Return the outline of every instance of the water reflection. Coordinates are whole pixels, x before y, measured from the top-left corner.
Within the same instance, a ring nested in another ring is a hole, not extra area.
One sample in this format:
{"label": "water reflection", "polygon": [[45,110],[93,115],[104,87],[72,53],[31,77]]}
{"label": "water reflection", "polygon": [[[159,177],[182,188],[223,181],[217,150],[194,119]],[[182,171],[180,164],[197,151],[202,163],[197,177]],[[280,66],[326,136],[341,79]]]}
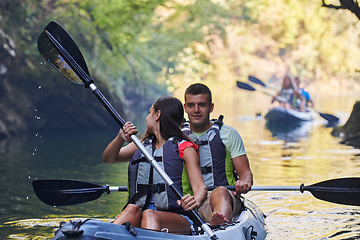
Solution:
{"label": "water reflection", "polygon": [[[267,239],[275,240],[276,239],[358,239],[360,231],[360,221],[358,217],[360,213],[358,207],[341,205],[329,203],[315,199],[310,193],[303,194],[299,193],[292,193],[281,192],[269,194],[271,193],[252,196],[252,199],[256,199],[260,206],[267,214],[266,221],[270,229]],[[281,206],[278,202],[286,203]]]}
{"label": "water reflection", "polygon": [[[40,138],[33,136],[26,136],[0,141],[0,176],[1,180],[0,189],[1,193],[0,198],[0,239],[16,238],[25,239],[47,239],[51,238],[60,221],[78,218],[114,218],[122,209],[126,201],[127,193],[118,193],[106,194],[95,201],[78,205],[63,207],[55,207],[46,205],[37,198],[32,188],[32,180],[39,179],[74,179],[114,186],[125,186],[127,182],[127,164],[111,165],[103,164],[101,159],[102,153],[106,145],[116,133],[68,133],[60,134],[46,135]],[[37,149],[35,155],[33,149]]]}
{"label": "water reflection", "polygon": [[[73,179],[95,183],[101,185],[122,186],[127,184],[127,164],[119,164],[109,165],[102,162],[101,157],[104,149],[118,132],[89,132],[81,133],[38,134],[37,136],[23,136],[0,142],[0,218],[0,239],[50,239],[61,221],[67,221],[79,218],[93,218],[110,221],[119,213],[126,202],[127,193],[104,194],[97,200],[79,205],[60,207],[54,207],[46,205],[36,198],[31,185],[33,179]],[[215,109],[212,117],[216,118],[222,113],[225,117],[223,122],[237,129],[243,138],[254,176],[254,183],[258,186],[298,186],[302,183],[307,185],[333,178],[360,176],[360,150],[340,144],[340,139],[332,137],[330,133],[332,128],[326,127],[326,122],[319,120],[313,121],[310,127],[297,126],[292,132],[274,131],[266,126],[266,122],[262,117],[256,116],[256,112],[267,110],[268,99],[256,95],[238,94],[237,90],[226,90],[226,98],[221,93],[225,92],[222,86],[209,86],[213,89],[219,89],[214,94]],[[258,205],[267,216],[266,220],[269,232],[267,239],[273,240],[284,239],[358,239],[360,235],[359,207],[349,206],[330,203],[316,199],[309,192],[263,192],[249,192],[246,197]],[[339,109],[344,112],[350,112],[354,101],[329,98],[326,102],[330,105],[318,108],[326,110]],[[183,89],[177,96],[182,99]]]}
{"label": "water reflection", "polygon": [[266,127],[271,133],[273,137],[282,140],[286,143],[291,142],[298,142],[302,139],[304,139],[308,138],[311,131],[311,129],[313,122],[311,121],[304,121],[302,122],[297,122],[293,123],[291,122],[287,124],[281,123],[272,122],[268,122],[266,123]]}

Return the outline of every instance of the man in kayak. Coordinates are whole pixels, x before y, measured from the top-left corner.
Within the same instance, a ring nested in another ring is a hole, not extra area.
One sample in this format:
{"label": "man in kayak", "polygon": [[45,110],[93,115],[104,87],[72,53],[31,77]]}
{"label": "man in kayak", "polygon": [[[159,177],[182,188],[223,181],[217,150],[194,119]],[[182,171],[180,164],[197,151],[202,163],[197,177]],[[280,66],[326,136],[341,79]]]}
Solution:
{"label": "man in kayak", "polygon": [[299,93],[302,94],[303,97],[305,101],[305,105],[308,106],[313,107],[313,103],[311,98],[310,97],[309,93],[304,90],[304,88],[300,88],[300,81],[299,77],[295,77],[294,80],[298,88]]}
{"label": "man in kayak", "polygon": [[189,122],[185,122],[182,128],[183,132],[190,136],[199,147],[201,170],[203,175],[204,181],[207,186],[224,186],[235,185],[236,191],[233,192],[224,187],[218,187],[214,190],[208,193],[207,199],[199,209],[199,213],[202,218],[211,225],[216,225],[229,222],[240,212],[241,208],[240,193],[246,193],[250,190],[253,183],[253,177],[246,154],[243,142],[238,132],[233,128],[222,123],[222,116],[217,120],[210,120],[210,114],[214,108],[210,89],[205,84],[197,83],[189,86],[185,92],[185,102],[184,107],[185,111],[188,115]]}

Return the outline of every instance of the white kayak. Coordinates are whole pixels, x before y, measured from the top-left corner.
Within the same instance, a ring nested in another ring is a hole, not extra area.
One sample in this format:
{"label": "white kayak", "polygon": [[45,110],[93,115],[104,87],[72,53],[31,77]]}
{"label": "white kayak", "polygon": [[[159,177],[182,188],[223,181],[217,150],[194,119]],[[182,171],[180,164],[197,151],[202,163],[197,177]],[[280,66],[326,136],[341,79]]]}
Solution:
{"label": "white kayak", "polygon": [[[200,231],[200,235],[181,235],[165,232],[166,228],[162,231],[156,231],[138,228],[127,225],[120,225],[98,220],[91,219],[70,221],[64,224],[62,224],[55,234],[53,240],[78,240],[82,239],[103,240],[109,239],[114,240],[141,239],[156,239],[161,240],[166,239],[183,240],[190,239],[209,240],[208,236]],[[230,240],[261,240],[265,239],[267,232],[265,221],[265,216],[259,208],[254,203],[247,199],[242,198],[244,208],[231,224],[223,224],[212,229],[219,239]]]}
{"label": "white kayak", "polygon": [[317,113],[313,111],[309,110],[306,112],[301,112],[296,110],[290,109],[286,109],[282,107],[275,107],[271,109],[270,109],[266,115],[265,114],[265,119],[269,122],[286,122],[291,123],[303,121],[309,121],[314,120],[317,115]]}

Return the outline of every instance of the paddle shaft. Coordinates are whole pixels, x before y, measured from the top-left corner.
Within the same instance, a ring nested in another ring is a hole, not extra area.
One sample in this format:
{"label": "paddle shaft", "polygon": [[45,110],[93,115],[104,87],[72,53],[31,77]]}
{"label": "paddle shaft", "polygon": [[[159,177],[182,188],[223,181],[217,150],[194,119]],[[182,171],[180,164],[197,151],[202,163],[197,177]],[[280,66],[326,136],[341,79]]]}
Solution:
{"label": "paddle shaft", "polygon": [[[300,191],[300,187],[298,186],[252,186],[251,189],[251,191]],[[116,186],[112,187],[109,187],[110,192],[116,192],[123,191],[127,191],[127,187],[125,186]],[[235,186],[222,186],[232,191],[235,191]],[[207,189],[210,191],[214,190],[217,186],[207,186]]]}
{"label": "paddle shaft", "polygon": [[[103,186],[91,183],[74,180],[55,179],[53,180],[34,180],[33,183],[34,190],[37,196],[45,203],[52,206],[62,206],[78,204],[94,200],[98,198],[105,192],[109,194],[113,191],[128,191],[126,186],[115,187],[108,186],[110,185]],[[302,193],[307,190],[316,198],[330,202],[348,205],[360,206],[360,178],[339,178],[337,179],[331,179],[307,186],[302,183],[299,187],[295,186],[253,186],[251,190],[255,191],[299,191]],[[235,186],[223,186],[231,191],[235,191]],[[209,191],[213,190],[218,186],[207,186]],[[172,187],[173,191],[176,191],[181,197],[181,193],[176,188]]]}
{"label": "paddle shaft", "polygon": [[115,120],[119,125],[122,128],[124,126],[125,122],[122,118],[117,112],[103,95],[100,91],[95,85],[94,83],[91,83],[89,86],[93,93],[103,105],[108,111]]}
{"label": "paddle shaft", "polygon": [[275,97],[276,99],[277,100],[281,102],[286,102],[284,103],[289,102],[288,99],[285,98],[277,95],[274,96],[273,94],[267,92],[262,90],[257,90],[263,93],[263,94],[267,94],[266,95]]}
{"label": "paddle shaft", "polygon": [[[252,186],[251,189],[251,191],[300,191],[300,187],[298,186]],[[228,189],[232,191],[235,191],[235,186],[224,186]],[[210,189],[212,188],[211,186]],[[209,187],[208,188],[209,190]]]}

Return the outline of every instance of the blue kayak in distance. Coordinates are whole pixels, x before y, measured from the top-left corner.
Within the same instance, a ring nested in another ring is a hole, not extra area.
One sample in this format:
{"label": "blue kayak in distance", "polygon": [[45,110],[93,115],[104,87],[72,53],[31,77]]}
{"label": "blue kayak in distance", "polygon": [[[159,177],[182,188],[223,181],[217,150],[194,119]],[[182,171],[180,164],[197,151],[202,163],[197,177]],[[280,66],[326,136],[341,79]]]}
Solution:
{"label": "blue kayak in distance", "polygon": [[[101,240],[130,240],[143,239],[162,240],[166,239],[183,240],[198,240],[209,240],[209,236],[203,233],[196,235],[181,235],[172,233],[168,233],[165,228],[161,231],[156,231],[133,227],[128,225],[120,225],[93,219],[85,219],[81,220],[71,221],[62,224],[55,234],[53,240],[78,240],[82,239]],[[243,209],[238,216],[234,218],[233,223],[216,226],[213,230],[216,235],[219,239],[230,240],[261,240],[265,239],[267,232],[265,221],[265,216],[259,208],[254,203],[247,199],[242,198],[243,205]]]}
{"label": "blue kayak in distance", "polygon": [[266,115],[265,114],[265,118],[267,122],[282,123],[294,123],[304,121],[310,121],[314,120],[317,114],[313,111],[309,110],[306,112],[301,112],[296,110],[290,109],[286,109],[282,107],[275,107],[271,109],[270,109]]}

